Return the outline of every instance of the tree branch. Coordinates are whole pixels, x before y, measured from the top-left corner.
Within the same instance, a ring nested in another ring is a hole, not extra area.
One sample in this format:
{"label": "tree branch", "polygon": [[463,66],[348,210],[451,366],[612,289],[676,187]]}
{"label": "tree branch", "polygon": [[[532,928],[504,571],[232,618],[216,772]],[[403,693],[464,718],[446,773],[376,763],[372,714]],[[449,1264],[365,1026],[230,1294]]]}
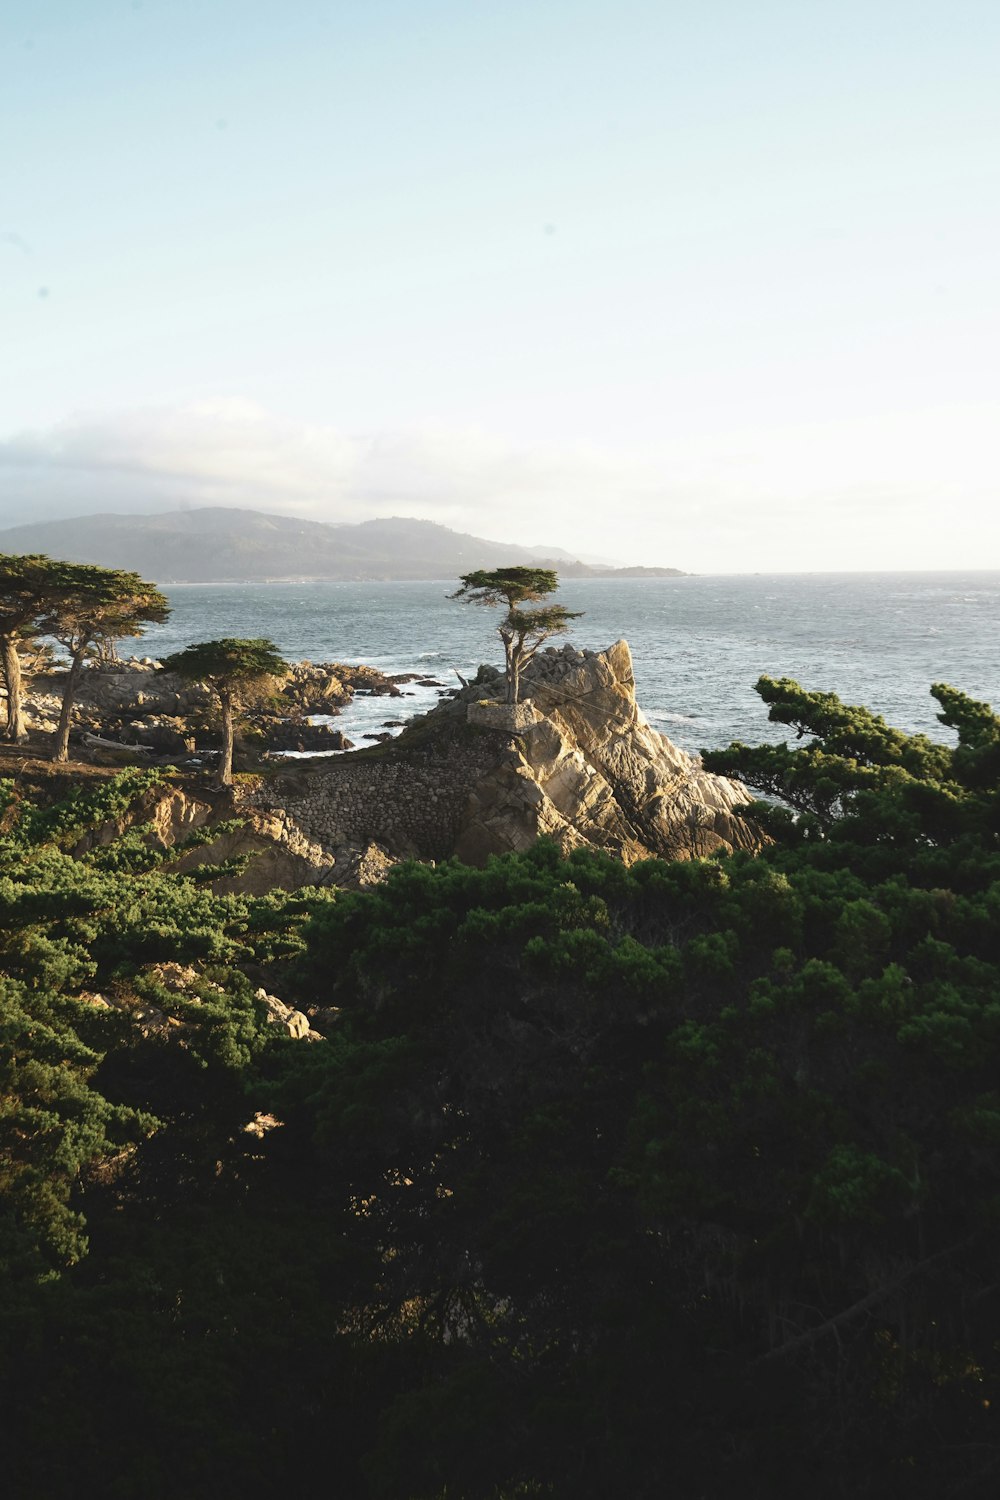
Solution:
{"label": "tree branch", "polygon": [[908,1268],[890,1281],[816,1327],[785,1342],[752,1362],[751,1368],[782,1357],[808,1346],[826,1334],[834,1332],[843,1324],[883,1302],[910,1279],[963,1248],[972,1242],[972,1236],[943,1250]]}

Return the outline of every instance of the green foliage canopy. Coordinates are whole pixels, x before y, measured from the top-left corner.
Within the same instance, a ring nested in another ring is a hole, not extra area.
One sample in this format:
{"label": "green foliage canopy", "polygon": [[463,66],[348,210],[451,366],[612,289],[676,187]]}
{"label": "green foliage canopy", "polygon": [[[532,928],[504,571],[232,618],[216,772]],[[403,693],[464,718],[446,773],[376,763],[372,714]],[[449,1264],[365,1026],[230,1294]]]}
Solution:
{"label": "green foliage canopy", "polygon": [[210,682],[217,690],[226,690],[238,695],[240,689],[267,677],[284,675],[288,667],[272,641],[262,638],[224,638],[213,641],[196,643],[166,658],[163,664],[164,670],[177,673],[190,680]]}
{"label": "green foliage canopy", "polygon": [[[1000,846],[995,717],[949,688],[933,690],[962,738],[955,748],[892,730],[873,714],[766,679],[761,693],[810,744],[721,751],[709,763],[799,807],[756,806],[777,840],[760,855],[629,868],[582,851],[563,861],[545,845],[478,870],[400,868],[377,893],[345,897],[316,915],[299,968],[306,995],[341,1007],[332,1046],[287,1054],[274,1087],[275,1109],[313,1139],[327,1184],[338,1186],[355,1235],[384,1259],[366,1302],[368,1326],[386,1340],[422,1337],[438,1352],[437,1376],[398,1398],[378,1452],[379,1494],[434,1494],[442,1479],[470,1496],[515,1475],[562,1495],[783,1493],[816,1482],[812,1453],[838,1455],[819,1492],[932,1496],[991,1474],[1000,1323],[992,1250],[1000,1201]],[[494,1434],[494,1462],[484,1478],[463,1424]]]}
{"label": "green foliage canopy", "polygon": [[58,640],[69,652],[70,664],[64,689],[53,757],[57,761],[67,760],[72,709],[79,683],[79,676],[83,661],[96,641],[113,641],[140,635],[145,624],[165,622],[171,612],[168,601],[161,591],[135,573],[86,565],[60,565],[63,580],[59,593],[39,620],[39,629]]}

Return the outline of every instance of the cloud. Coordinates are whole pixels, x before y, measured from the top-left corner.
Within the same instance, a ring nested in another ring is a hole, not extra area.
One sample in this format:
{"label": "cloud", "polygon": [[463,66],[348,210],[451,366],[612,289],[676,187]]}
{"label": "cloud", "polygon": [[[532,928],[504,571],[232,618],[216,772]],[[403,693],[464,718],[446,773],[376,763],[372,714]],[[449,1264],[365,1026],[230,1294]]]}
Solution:
{"label": "cloud", "polygon": [[17,231],[6,231],[0,234],[0,243],[9,245],[20,251],[24,256],[31,257],[35,254],[32,247]]}
{"label": "cloud", "polygon": [[[601,532],[600,517],[605,508],[622,502],[623,485],[633,505],[662,493],[663,476],[636,463],[583,447],[566,450],[510,445],[476,429],[346,434],[330,426],[285,420],[245,401],[227,400],[178,409],[154,408],[110,415],[76,416],[43,431],[22,432],[0,443],[0,496],[7,525],[38,516],[96,510],[155,510],[170,506],[222,505],[257,508],[322,520],[350,521],[391,514],[417,515],[463,529],[488,530],[499,539],[533,539],[541,526]],[[558,544],[557,535],[540,538]]]}
{"label": "cloud", "polygon": [[227,399],[190,406],[80,415],[0,441],[0,525],[99,511],[152,511],[208,505],[240,506],[328,521],[353,521],[388,515],[418,516],[499,540],[554,546],[618,559],[712,571],[988,566],[1000,560],[1000,534],[996,505],[995,409],[965,407],[844,422],[680,437],[640,451],[585,443],[561,446],[510,442],[482,429],[438,427],[364,434],[280,417],[248,401]]}

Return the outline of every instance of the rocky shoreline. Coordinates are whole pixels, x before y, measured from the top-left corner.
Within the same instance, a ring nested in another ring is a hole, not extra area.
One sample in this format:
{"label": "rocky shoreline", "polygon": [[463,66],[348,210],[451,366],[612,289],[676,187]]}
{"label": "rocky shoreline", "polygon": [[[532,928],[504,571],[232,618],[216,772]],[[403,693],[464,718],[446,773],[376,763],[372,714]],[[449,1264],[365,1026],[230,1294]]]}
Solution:
{"label": "rocky shoreline", "polygon": [[[160,663],[148,657],[127,659],[110,667],[93,664],[82,674],[70,745],[74,758],[99,763],[125,755],[142,757],[143,764],[173,764],[193,770],[211,763],[219,742],[209,690],[163,671]],[[240,751],[255,761],[270,754],[342,752],[356,747],[340,728],[324,721],[341,714],[357,697],[401,698],[412,684],[446,691],[438,680],[415,673],[388,676],[370,665],[295,662],[273,698],[252,706],[242,715]],[[23,749],[44,756],[48,740],[55,732],[65,673],[52,670],[34,675],[27,685],[24,713],[29,735]],[[385,740],[405,722],[396,714],[385,722],[380,733],[363,738]]]}

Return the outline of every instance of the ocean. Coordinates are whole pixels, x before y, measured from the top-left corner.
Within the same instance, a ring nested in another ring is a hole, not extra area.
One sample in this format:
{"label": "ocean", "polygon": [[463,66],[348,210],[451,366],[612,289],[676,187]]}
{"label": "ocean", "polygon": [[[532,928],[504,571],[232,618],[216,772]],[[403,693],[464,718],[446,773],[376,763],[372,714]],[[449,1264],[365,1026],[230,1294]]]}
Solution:
{"label": "ocean", "polygon": [[[597,650],[624,636],[632,648],[639,704],[652,724],[685,749],[718,748],[737,738],[750,743],[787,738],[787,728],[770,724],[752,685],[760,675],[795,678],[807,689],[830,691],[884,715],[895,727],[948,740],[951,734],[937,722],[929,687],[940,680],[1000,707],[1000,571],[958,573],[721,575],[658,579],[564,580],[554,600],[583,613],[563,639]],[[226,636],[271,638],[288,659],[371,664],[388,673],[430,674],[447,687],[457,685],[456,671],[468,678],[480,662],[503,663],[494,611],[447,598],[457,581],[170,585],[171,619],[134,644],[135,653],[160,657],[193,642]],[[353,739],[424,710],[436,700],[439,689],[410,686],[402,699],[360,699],[336,722]]]}

